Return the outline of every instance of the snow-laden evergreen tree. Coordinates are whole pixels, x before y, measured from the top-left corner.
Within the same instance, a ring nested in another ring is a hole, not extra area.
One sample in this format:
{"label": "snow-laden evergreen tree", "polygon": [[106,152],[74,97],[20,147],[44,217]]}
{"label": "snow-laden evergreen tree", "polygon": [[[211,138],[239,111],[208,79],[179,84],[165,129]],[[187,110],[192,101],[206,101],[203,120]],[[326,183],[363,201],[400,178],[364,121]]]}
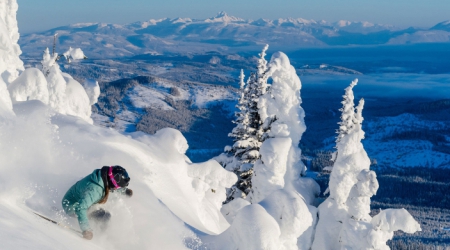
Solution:
{"label": "snow-laden evergreen tree", "polygon": [[341,111],[341,118],[340,116],[341,121],[338,124],[340,125],[338,131],[337,130],[338,135],[336,139],[336,143],[338,143],[355,125],[358,121],[355,120],[354,101],[353,87],[357,85],[355,84],[359,81],[355,80],[345,89],[345,93],[343,96],[342,106],[343,107],[338,110]]}
{"label": "snow-laden evergreen tree", "polygon": [[[230,171],[233,171],[238,177],[238,182],[228,190],[226,202],[227,203],[237,197],[245,197],[246,193],[248,174],[243,174],[249,170],[249,162],[255,157],[251,157],[254,151],[250,150],[247,150],[256,147],[258,143],[252,134],[254,134],[255,129],[250,126],[250,119],[248,109],[248,98],[249,88],[245,85],[243,69],[241,70],[240,77],[240,94],[236,108],[239,110],[235,112],[236,119],[232,122],[236,125],[228,136],[233,138],[234,145],[225,147],[225,153],[221,154],[217,159],[221,165]],[[249,80],[247,86],[254,80],[254,75],[253,73]]]}
{"label": "snow-laden evergreen tree", "polygon": [[[247,107],[248,102],[246,98],[245,84],[244,80],[245,76],[243,70],[241,70],[239,80],[240,78],[240,86],[238,103],[235,107],[239,110],[235,112],[236,119],[232,122],[237,125],[233,128],[232,132],[227,135],[233,138],[233,141],[245,140],[248,139],[251,133],[251,129],[249,126],[250,121]],[[233,147],[228,150],[233,153],[237,151],[236,148]]]}
{"label": "snow-laden evergreen tree", "polygon": [[226,169],[234,172],[238,177],[238,182],[229,191],[226,202],[238,197],[245,198],[251,190],[252,185],[251,181],[253,174],[253,165],[260,157],[259,151],[261,144],[264,139],[263,134],[262,122],[259,113],[258,103],[261,95],[265,94],[268,88],[267,81],[267,62],[265,58],[268,46],[267,44],[259,55],[258,63],[256,72],[250,74],[246,85],[244,85],[244,75],[242,70],[240,77],[240,97],[236,106],[238,110],[235,114],[236,118],[234,122],[236,125],[229,136],[233,138],[234,144],[225,148],[225,153],[216,158]]}
{"label": "snow-laden evergreen tree", "polygon": [[[370,170],[370,160],[361,142],[364,137],[364,133],[362,129],[364,100],[362,98],[355,110],[354,103],[353,87],[357,84],[357,78],[344,91],[342,113],[336,143],[337,153],[330,177],[329,188],[330,195],[319,207],[319,221],[317,225],[312,250],[351,249],[389,249],[386,245],[386,241],[392,238],[394,230],[400,230],[410,233],[420,230],[420,226],[406,210],[395,210],[383,212],[373,218],[369,215],[370,211],[370,197],[376,193],[378,186],[375,172]],[[390,216],[398,216],[404,222],[389,221]],[[384,229],[382,225],[387,225]]]}

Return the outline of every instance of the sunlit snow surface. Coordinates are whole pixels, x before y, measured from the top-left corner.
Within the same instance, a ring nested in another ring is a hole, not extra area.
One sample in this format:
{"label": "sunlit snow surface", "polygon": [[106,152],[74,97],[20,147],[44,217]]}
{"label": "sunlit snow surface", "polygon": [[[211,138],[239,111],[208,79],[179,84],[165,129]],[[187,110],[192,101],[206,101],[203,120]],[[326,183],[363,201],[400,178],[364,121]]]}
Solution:
{"label": "sunlit snow surface", "polygon": [[[9,174],[0,176],[0,196],[8,198],[2,199],[2,214],[10,213],[18,209],[24,212],[14,212],[19,214],[32,209],[57,220],[65,221],[75,228],[79,227],[74,219],[67,219],[61,211],[61,199],[67,189],[81,178],[104,165],[121,165],[127,169],[131,177],[130,188],[134,189],[134,196],[129,199],[113,196],[105,206],[113,215],[110,225],[105,232],[94,231],[94,245],[122,250],[125,246],[135,249],[152,249],[156,246],[169,249],[184,249],[184,241],[195,236],[176,215],[197,229],[212,234],[218,234],[229,226],[220,212],[221,203],[225,198],[225,188],[233,183],[236,177],[222,168],[217,162],[209,162],[201,164],[190,164],[184,153],[188,147],[186,141],[179,131],[171,129],[164,129],[152,136],[141,133],[131,135],[136,139],[122,135],[114,130],[97,127],[89,124],[78,118],[61,115],[52,116],[47,107],[35,100],[15,105],[14,110],[18,117],[11,120],[3,120],[0,126],[1,156],[3,163],[0,170]],[[31,242],[40,241],[33,229],[35,224],[41,223],[57,233],[49,237],[60,238],[64,249],[80,249],[64,239],[75,237],[34,216],[25,216],[12,227],[11,220],[1,220],[2,228],[6,228]],[[62,249],[50,241],[41,244],[46,249]],[[20,227],[29,227],[28,231],[18,231]]]}

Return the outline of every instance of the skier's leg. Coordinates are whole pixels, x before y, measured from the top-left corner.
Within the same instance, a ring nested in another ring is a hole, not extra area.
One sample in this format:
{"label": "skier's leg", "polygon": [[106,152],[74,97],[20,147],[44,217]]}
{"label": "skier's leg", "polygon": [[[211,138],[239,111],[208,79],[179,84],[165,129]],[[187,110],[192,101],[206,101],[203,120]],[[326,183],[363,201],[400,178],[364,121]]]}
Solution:
{"label": "skier's leg", "polygon": [[111,217],[111,214],[107,211],[101,208],[99,209],[94,211],[89,214],[89,218],[93,220],[100,225],[100,229],[103,230],[105,230]]}

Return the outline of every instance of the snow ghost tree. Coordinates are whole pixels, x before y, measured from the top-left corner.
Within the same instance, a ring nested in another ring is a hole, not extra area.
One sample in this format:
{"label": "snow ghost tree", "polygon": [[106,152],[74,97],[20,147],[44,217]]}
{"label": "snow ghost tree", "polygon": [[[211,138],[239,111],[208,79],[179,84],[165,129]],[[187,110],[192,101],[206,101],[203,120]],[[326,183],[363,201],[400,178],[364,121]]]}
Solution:
{"label": "snow ghost tree", "polygon": [[19,57],[21,53],[20,45],[18,45],[19,35],[17,23],[16,14],[18,9],[17,0],[5,0],[0,2],[0,40],[1,48],[0,67],[0,71],[2,78],[3,82],[9,83],[16,79],[19,75],[20,72],[24,70],[23,63]]}
{"label": "snow ghost tree", "polygon": [[[265,133],[261,136],[266,139],[263,144],[269,145],[276,141],[276,145],[268,146],[274,150],[260,150],[261,154],[276,151],[276,157],[286,154],[281,159],[286,162],[282,164],[272,163],[273,159],[269,159],[258,161],[259,176],[255,172],[255,179],[259,181],[267,180],[275,176],[262,177],[263,173],[268,173],[277,170],[259,169],[264,165],[272,164],[274,168],[282,166],[287,169],[280,169],[281,173],[279,181],[283,187],[285,182],[291,185],[293,180],[297,180],[305,169],[305,165],[300,161],[301,151],[298,146],[302,135],[306,128],[304,121],[304,112],[300,105],[301,104],[300,93],[301,83],[287,56],[283,52],[278,52],[273,54],[267,75],[271,77],[273,81],[270,89],[262,95],[258,103],[258,108],[261,119],[263,122],[262,129]],[[258,202],[260,199],[261,191],[255,191],[268,186],[262,183],[254,188],[252,198]],[[284,181],[285,173],[288,179]],[[266,196],[262,194],[261,198]]]}
{"label": "snow ghost tree", "polygon": [[264,139],[260,150],[261,158],[255,163],[252,192],[249,196],[249,200],[253,203],[261,203],[279,224],[282,233],[280,237],[285,249],[310,249],[316,220],[316,208],[312,206],[316,196],[321,192],[317,183],[310,178],[302,177],[306,169],[301,160],[301,152],[299,145],[302,135],[306,128],[304,121],[304,111],[301,106],[301,100],[300,96],[301,82],[287,56],[281,52],[277,52],[272,55],[267,72],[267,77],[272,79],[271,87],[260,98],[258,105],[260,117],[263,122]]}
{"label": "snow ghost tree", "polygon": [[16,17],[18,6],[16,0],[0,1],[0,114],[3,116],[8,116],[13,115],[12,108],[12,101],[6,87],[18,77],[20,72],[24,70],[23,63],[19,57],[21,51],[18,44],[19,36]]}
{"label": "snow ghost tree", "polygon": [[85,59],[87,59],[87,58],[84,53],[80,48],[75,48],[69,47],[69,48],[65,53],[64,51],[63,55],[68,62],[70,63],[74,61]]}
{"label": "snow ghost tree", "polygon": [[97,82],[87,81],[84,87],[69,75],[64,73],[61,71],[57,62],[58,58],[58,53],[51,55],[49,50],[47,47],[44,53],[42,62],[42,71],[46,78],[49,98],[48,99],[48,105],[58,112],[63,114],[67,114],[77,116],[92,124],[93,120],[90,118],[91,114],[91,105],[96,103],[98,96],[100,93]]}
{"label": "snow ghost tree", "polygon": [[66,83],[58,64],[57,65],[57,60],[58,54],[51,55],[49,50],[47,47],[43,55],[43,60],[41,61],[42,65],[42,70],[46,78],[48,83],[49,101],[49,106],[59,113],[66,114],[67,105],[65,97]]}
{"label": "snow ghost tree", "polygon": [[[342,102],[343,106],[340,110],[342,113],[336,143],[337,153],[330,177],[329,190],[330,195],[319,207],[319,219],[312,247],[313,250],[344,249],[389,249],[385,242],[393,237],[393,231],[400,230],[410,233],[420,230],[419,224],[404,210],[394,210],[387,215],[383,212],[373,218],[369,215],[370,211],[370,198],[377,193],[378,185],[375,172],[369,170],[370,160],[360,141],[365,138],[362,126],[363,119],[362,112],[365,100],[361,99],[355,110],[353,88],[358,83],[355,79],[345,91]],[[395,216],[407,220],[402,223],[386,219],[386,216]],[[384,228],[380,225],[389,225]]]}
{"label": "snow ghost tree", "polygon": [[[236,198],[223,206],[222,211],[231,225],[230,229],[218,237],[218,241],[231,242],[223,249],[261,249],[261,242],[242,241],[242,239],[264,239],[264,249],[309,249],[312,243],[317,211],[311,204],[320,190],[319,186],[314,180],[300,176],[305,171],[305,167],[300,160],[301,152],[298,146],[302,135],[306,128],[304,124],[304,112],[300,105],[301,101],[300,96],[301,83],[294,68],[285,54],[281,52],[273,53],[270,63],[260,59],[257,73],[250,77],[246,89],[247,91],[251,82],[260,83],[255,86],[267,86],[254,91],[258,94],[249,95],[256,106],[247,105],[248,110],[256,109],[258,114],[248,116],[260,118],[259,127],[255,127],[255,133],[251,134],[261,143],[258,152],[259,156],[253,164],[250,193],[244,199]],[[248,227],[250,218],[267,221],[257,224],[263,226],[257,230],[245,230],[237,233],[239,228]],[[272,77],[272,85],[268,88],[267,81]],[[270,236],[263,236],[268,232],[272,232]],[[264,56],[267,46],[260,55]],[[258,100],[253,99],[259,95]],[[262,210],[256,204],[262,206]],[[277,223],[275,228],[273,221]]]}

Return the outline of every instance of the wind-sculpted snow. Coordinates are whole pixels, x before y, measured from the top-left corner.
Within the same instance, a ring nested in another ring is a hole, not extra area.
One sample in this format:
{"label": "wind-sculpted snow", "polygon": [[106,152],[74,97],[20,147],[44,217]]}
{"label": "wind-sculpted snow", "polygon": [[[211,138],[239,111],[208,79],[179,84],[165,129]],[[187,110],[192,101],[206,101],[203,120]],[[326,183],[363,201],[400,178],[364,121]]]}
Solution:
{"label": "wind-sculpted snow", "polygon": [[[131,177],[130,187],[135,191],[131,200],[112,195],[104,208],[113,214],[110,226],[105,232],[94,231],[94,244],[108,249],[122,249],[126,246],[135,249],[151,249],[155,247],[169,249],[184,249],[185,237],[195,239],[195,235],[183,225],[183,221],[200,230],[212,234],[218,234],[225,230],[229,225],[220,212],[221,204],[225,197],[225,189],[237,180],[235,175],[225,170],[215,161],[192,165],[184,154],[187,148],[186,141],[179,131],[172,129],[164,129],[152,136],[141,133],[131,135],[134,139],[120,134],[116,131],[93,126],[78,118],[55,113],[47,106],[38,101],[19,102],[14,107],[17,118],[0,126],[1,156],[3,163],[0,170],[9,174],[0,176],[1,189],[0,196],[11,195],[12,208],[23,211],[29,208],[77,227],[76,221],[65,217],[61,209],[60,201],[66,190],[79,179],[104,165],[121,165],[127,169]],[[70,249],[71,241],[65,238],[74,236],[63,231],[54,230],[53,225],[48,224],[49,230],[58,234],[65,249]],[[32,228],[37,222],[46,223],[36,217],[27,215],[21,225]],[[31,229],[25,232],[15,232],[32,242],[38,240]],[[45,249],[59,249],[49,241]],[[15,190],[13,195],[9,190]]]}
{"label": "wind-sculpted snow", "polygon": [[44,104],[48,104],[49,100],[49,93],[47,87],[47,82],[43,73],[39,70],[35,68],[28,68],[16,79],[8,86],[8,90],[10,93],[12,100],[16,102],[21,101],[34,100],[38,100],[44,103]]}
{"label": "wind-sculpted snow", "polygon": [[281,233],[278,225],[274,218],[270,215],[267,212],[261,205],[253,204],[244,207],[239,210],[232,224],[225,232],[218,236],[212,237],[206,237],[205,242],[211,249],[225,250],[244,249],[252,250],[269,249],[282,249],[282,246],[280,238]]}
{"label": "wind-sculpted snow", "polygon": [[284,187],[285,183],[284,179],[286,172],[286,168],[290,146],[292,145],[290,138],[272,138],[265,141],[260,148],[261,160],[256,162],[254,165],[254,176],[252,179],[253,190],[251,198],[253,203],[258,203],[275,191]]}
{"label": "wind-sculpted snow", "polygon": [[259,105],[262,121],[275,118],[268,135],[272,137],[290,138],[292,145],[290,149],[287,166],[286,182],[290,182],[297,179],[301,172],[305,171],[303,163],[300,160],[301,151],[297,146],[306,127],[304,121],[304,109],[300,106],[301,102],[300,94],[301,83],[294,68],[290,63],[289,59],[283,52],[275,52],[272,56],[269,66],[268,73],[273,80],[270,91],[266,95],[262,96]]}
{"label": "wind-sculpted snow", "polygon": [[420,226],[408,212],[404,209],[387,209],[382,211],[378,214],[372,218],[371,223],[375,228],[388,232],[392,232],[396,231],[401,230],[407,233],[413,233],[421,230]]}
{"label": "wind-sculpted snow", "polygon": [[281,243],[285,249],[309,249],[312,243],[313,235],[314,230],[308,230],[313,229],[316,221],[316,209],[311,206],[308,206],[297,192],[289,191],[284,189],[275,191],[264,200],[259,203],[277,222],[280,228],[281,233],[280,238]]}
{"label": "wind-sculpted snow", "polygon": [[[92,125],[90,105],[97,101],[99,90],[97,82],[85,82],[85,88],[69,75],[61,72],[56,62],[57,54],[51,55],[47,48],[43,58],[43,73],[35,69],[28,69],[12,83],[1,80],[1,86],[7,95],[3,95],[0,116],[0,171],[7,174],[0,175],[0,214],[9,218],[0,220],[0,228],[8,228],[7,232],[1,234],[0,239],[7,242],[8,246],[23,247],[33,246],[32,249],[156,249],[186,249],[186,244],[195,249],[200,244],[194,233],[185,226],[184,222],[204,232],[218,235],[230,225],[220,212],[221,204],[225,197],[225,189],[236,181],[236,175],[225,170],[215,161],[197,164],[192,164],[185,154],[188,147],[186,140],[179,131],[172,129],[161,130],[153,136],[137,133],[130,136],[125,136],[116,131]],[[105,165],[121,165],[127,169],[132,179],[130,187],[135,191],[130,200],[113,194],[103,207],[113,215],[108,228],[104,232],[94,225],[94,240],[89,244],[73,234],[45,221],[27,211],[31,209],[76,228],[78,224],[75,219],[66,217],[61,207],[61,199],[69,187],[88,174]],[[6,59],[17,57],[12,50],[1,50]],[[6,84],[8,84],[14,100],[13,107]],[[2,77],[8,69],[1,68]],[[0,30],[6,27],[0,23]]]}

